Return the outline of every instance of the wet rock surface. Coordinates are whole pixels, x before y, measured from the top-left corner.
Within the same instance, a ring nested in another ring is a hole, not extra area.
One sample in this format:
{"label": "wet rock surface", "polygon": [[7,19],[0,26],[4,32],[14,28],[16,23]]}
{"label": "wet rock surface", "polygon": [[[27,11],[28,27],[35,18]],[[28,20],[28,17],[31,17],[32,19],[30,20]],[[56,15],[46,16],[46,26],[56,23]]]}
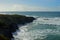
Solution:
{"label": "wet rock surface", "polygon": [[18,28],[18,24],[21,25],[23,25],[27,23],[34,22],[32,21],[36,19],[32,17],[28,17],[20,15],[9,15],[5,14],[7,15],[0,14],[0,40],[11,40],[12,37],[13,39],[12,33],[16,31]]}

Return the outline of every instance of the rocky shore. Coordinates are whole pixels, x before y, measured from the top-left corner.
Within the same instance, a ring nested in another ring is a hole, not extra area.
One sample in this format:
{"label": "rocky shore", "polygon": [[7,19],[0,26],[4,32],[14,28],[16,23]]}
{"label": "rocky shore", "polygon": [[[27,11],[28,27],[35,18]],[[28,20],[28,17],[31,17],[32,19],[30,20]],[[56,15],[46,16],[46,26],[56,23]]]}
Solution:
{"label": "rocky shore", "polygon": [[23,25],[27,23],[34,22],[32,21],[36,19],[32,17],[28,17],[21,15],[10,15],[4,14],[0,14],[0,40],[11,40],[12,37],[13,39],[12,33],[15,32],[18,28],[18,24],[21,25]]}

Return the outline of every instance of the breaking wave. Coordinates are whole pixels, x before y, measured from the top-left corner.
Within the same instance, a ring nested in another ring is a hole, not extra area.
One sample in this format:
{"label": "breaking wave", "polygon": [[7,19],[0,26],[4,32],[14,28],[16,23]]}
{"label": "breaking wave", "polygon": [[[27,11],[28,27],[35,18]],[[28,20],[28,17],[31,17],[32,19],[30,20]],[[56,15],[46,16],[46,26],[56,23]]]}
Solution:
{"label": "breaking wave", "polygon": [[[60,40],[60,35],[59,37],[60,33],[60,18],[58,17],[52,18],[40,17],[34,17],[37,18],[37,19],[33,21],[33,22],[28,24],[21,27],[20,27],[18,31],[17,30],[15,35],[15,33],[13,34],[14,38],[14,40],[56,40]],[[16,36],[16,34],[17,34],[17,35]],[[59,38],[57,38],[57,37],[58,37]],[[56,38],[56,39],[55,39],[55,38]]]}

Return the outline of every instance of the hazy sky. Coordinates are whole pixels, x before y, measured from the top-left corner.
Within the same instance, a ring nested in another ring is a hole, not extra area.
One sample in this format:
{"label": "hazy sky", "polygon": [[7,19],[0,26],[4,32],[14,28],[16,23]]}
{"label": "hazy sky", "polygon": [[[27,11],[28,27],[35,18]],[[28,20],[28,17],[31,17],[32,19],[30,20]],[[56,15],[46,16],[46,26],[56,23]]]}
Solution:
{"label": "hazy sky", "polygon": [[60,0],[0,0],[0,11],[60,11]]}

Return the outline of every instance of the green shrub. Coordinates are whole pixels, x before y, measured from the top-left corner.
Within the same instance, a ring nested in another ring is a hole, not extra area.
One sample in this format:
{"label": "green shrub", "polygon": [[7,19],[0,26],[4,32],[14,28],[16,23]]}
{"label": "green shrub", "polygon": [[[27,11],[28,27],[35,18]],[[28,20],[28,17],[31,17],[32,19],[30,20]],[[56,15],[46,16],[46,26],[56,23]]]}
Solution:
{"label": "green shrub", "polygon": [[6,37],[2,34],[0,34],[0,40],[8,40],[10,39]]}

